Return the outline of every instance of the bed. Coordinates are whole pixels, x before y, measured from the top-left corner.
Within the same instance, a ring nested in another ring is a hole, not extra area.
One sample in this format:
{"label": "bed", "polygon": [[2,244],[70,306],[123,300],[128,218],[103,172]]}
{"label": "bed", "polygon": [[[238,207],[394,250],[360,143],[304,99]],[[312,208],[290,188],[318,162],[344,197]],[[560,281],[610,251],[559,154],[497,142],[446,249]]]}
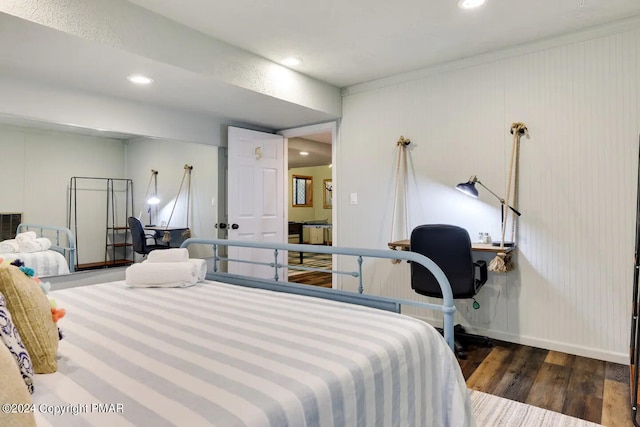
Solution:
{"label": "bed", "polygon": [[[230,275],[217,269],[219,261],[232,261],[218,256],[218,245],[232,245],[275,250],[310,250],[302,245],[272,244],[215,240],[189,239],[182,245],[212,244],[214,256],[207,280],[189,288],[128,288],[122,280],[57,290],[49,293],[68,314],[59,324],[65,334],[58,351],[58,373],[36,376],[33,398],[38,426],[72,425],[237,426],[257,427],[262,426],[474,426],[468,391],[449,342],[427,323],[398,313],[402,304],[422,305],[423,303],[305,286],[272,280]],[[368,257],[399,259],[422,263],[441,279],[445,296],[449,284],[433,262],[417,254],[390,251],[325,247],[323,251]],[[439,309],[452,318],[453,301],[449,297]],[[274,262],[274,271],[283,265]]]}
{"label": "bed", "polygon": [[13,260],[18,259],[24,262],[26,266],[34,269],[36,276],[41,277],[60,275],[67,274],[74,272],[75,247],[75,241],[71,232],[68,228],[62,227],[32,224],[19,224],[17,228],[16,234],[32,231],[39,237],[47,237],[51,242],[51,246],[48,250],[33,252],[20,252],[0,253],[0,258],[7,260]]}

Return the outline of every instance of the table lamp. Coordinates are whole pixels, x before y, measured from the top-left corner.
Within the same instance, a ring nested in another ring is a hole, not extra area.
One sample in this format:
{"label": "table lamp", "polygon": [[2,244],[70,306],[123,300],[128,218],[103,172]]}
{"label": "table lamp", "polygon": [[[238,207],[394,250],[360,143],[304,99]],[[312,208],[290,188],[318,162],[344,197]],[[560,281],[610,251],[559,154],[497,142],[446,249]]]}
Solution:
{"label": "table lamp", "polygon": [[[511,206],[506,204],[505,200],[499,196],[497,194],[487,187],[474,175],[467,182],[461,183],[456,186],[457,189],[465,194],[478,199],[478,191],[475,185],[476,183],[483,187],[495,197],[498,199],[501,205],[501,225],[504,221],[504,210],[505,206],[512,210],[516,215],[521,216],[521,214],[518,210]],[[515,244],[512,242],[504,242],[504,246],[507,247],[513,246]],[[493,245],[499,246],[501,242],[494,242]]]}

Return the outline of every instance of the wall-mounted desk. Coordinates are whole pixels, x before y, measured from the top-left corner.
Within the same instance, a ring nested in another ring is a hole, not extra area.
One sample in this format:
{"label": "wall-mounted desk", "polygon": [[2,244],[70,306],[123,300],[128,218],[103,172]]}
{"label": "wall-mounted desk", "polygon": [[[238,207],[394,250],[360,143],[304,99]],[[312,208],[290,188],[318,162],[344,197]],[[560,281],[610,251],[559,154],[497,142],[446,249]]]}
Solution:
{"label": "wall-mounted desk", "polygon": [[155,232],[157,240],[161,240],[163,238],[165,230],[170,233],[170,240],[167,245],[173,248],[178,248],[186,238],[182,235],[189,228],[183,227],[174,227],[152,226],[144,226],[145,231],[146,230]]}
{"label": "wall-mounted desk", "polygon": [[[472,242],[472,250],[479,252],[504,253],[509,253],[513,251],[514,247],[509,247],[501,248],[492,244],[478,243]],[[410,239],[406,239],[388,243],[388,247],[393,250],[410,250]]]}
{"label": "wall-mounted desk", "polygon": [[[476,252],[485,253],[503,254],[504,267],[506,268],[506,271],[502,269],[492,270],[490,271],[507,272],[515,268],[515,266],[512,260],[512,254],[516,246],[501,248],[492,244],[478,243],[472,242],[472,251]],[[410,240],[408,239],[392,242],[388,242],[389,249],[394,250],[399,250],[410,251]]]}

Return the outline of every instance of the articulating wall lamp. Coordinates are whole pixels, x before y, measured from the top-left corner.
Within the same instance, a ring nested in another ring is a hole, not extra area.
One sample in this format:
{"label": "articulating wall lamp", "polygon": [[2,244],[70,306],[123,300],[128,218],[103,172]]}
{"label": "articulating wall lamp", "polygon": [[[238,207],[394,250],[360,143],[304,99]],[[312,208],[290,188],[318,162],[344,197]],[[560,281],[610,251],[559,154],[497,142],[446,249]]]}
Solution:
{"label": "articulating wall lamp", "polygon": [[152,180],[154,184],[154,189],[153,193],[151,193],[150,197],[146,199],[146,203],[150,205],[156,205],[161,201],[158,197],[157,186],[157,179],[158,171],[152,169],[151,171],[151,175],[147,189],[147,191],[146,195],[149,195],[149,191],[151,184]]}
{"label": "articulating wall lamp", "polygon": [[[158,171],[152,169],[150,177],[145,195],[145,201],[148,206],[149,222],[149,226],[152,226],[152,206],[159,204],[160,200],[158,196],[157,185],[157,179]],[[151,194],[150,192],[152,181],[153,183],[153,191]]]}
{"label": "articulating wall lamp", "polygon": [[[501,205],[501,223],[503,223],[505,214],[504,210],[505,206],[515,213],[517,216],[521,216],[521,214],[518,210],[511,206],[506,204],[505,200],[499,196],[497,194],[487,187],[474,175],[467,182],[458,184],[456,187],[458,190],[474,198],[478,198],[478,191],[475,185],[477,183],[485,189],[497,199],[498,199]],[[505,241],[505,247],[510,245]]]}

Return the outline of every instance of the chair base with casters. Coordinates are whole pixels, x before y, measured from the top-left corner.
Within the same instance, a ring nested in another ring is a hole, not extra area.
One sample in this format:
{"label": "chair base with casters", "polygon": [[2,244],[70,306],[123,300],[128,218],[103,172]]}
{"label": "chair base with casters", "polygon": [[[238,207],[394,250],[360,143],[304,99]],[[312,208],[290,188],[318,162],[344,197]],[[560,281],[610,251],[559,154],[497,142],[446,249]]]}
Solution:
{"label": "chair base with casters", "polygon": [[[441,268],[450,283],[454,299],[468,299],[473,298],[487,281],[487,262],[482,260],[473,262],[471,241],[468,232],[463,228],[451,225],[434,224],[418,226],[412,231],[410,241],[410,250],[423,255],[430,259]],[[418,294],[431,297],[442,298],[442,293],[438,282],[431,272],[417,263],[411,263],[411,281],[412,289]],[[493,343],[490,338],[468,334],[461,325],[456,325],[454,329],[455,347],[456,356],[461,359],[466,359],[467,355],[464,344],[473,342],[478,345],[492,347]]]}
{"label": "chair base with casters", "polygon": [[[461,324],[456,324],[454,327],[454,350],[456,357],[463,360],[467,360],[467,350],[471,344],[481,347],[491,348],[494,347],[494,343],[492,339],[488,337],[468,333]],[[443,329],[441,328],[435,328],[442,334],[444,334]]]}

